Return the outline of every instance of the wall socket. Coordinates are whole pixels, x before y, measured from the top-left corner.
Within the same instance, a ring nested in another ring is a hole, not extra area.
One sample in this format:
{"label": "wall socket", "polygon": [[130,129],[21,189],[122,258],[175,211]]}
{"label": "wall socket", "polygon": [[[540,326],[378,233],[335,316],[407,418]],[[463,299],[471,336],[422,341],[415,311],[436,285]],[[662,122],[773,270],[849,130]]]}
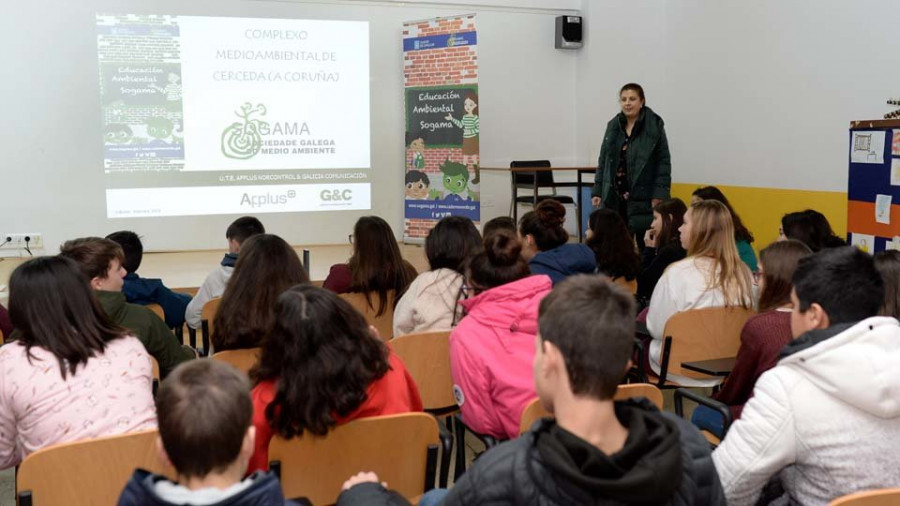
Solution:
{"label": "wall socket", "polygon": [[42,234],[38,233],[8,233],[6,234],[0,234],[0,243],[5,243],[0,248],[4,250],[22,249],[23,251],[27,247],[32,250],[39,249],[43,249],[43,245]]}

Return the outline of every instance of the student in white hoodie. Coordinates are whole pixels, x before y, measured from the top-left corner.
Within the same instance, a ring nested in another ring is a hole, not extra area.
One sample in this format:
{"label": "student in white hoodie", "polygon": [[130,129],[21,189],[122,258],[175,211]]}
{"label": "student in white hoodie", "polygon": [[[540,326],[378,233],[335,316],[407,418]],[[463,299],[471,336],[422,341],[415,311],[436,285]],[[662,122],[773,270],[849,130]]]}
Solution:
{"label": "student in white hoodie", "polygon": [[765,500],[774,499],[772,490],[781,490],[790,504],[823,505],[838,497],[857,491],[900,486],[900,325],[895,318],[877,316],[883,301],[885,288],[870,256],[850,246],[821,251],[800,261],[793,278],[791,329],[795,339],[782,351],[779,363],[760,377],[740,419],[733,424],[713,457],[730,505],[755,504],[765,486]]}
{"label": "student in white hoodie", "polygon": [[201,327],[201,315],[203,306],[210,300],[217,297],[221,297],[233,271],[243,242],[253,235],[265,233],[265,228],[256,217],[246,216],[237,219],[226,229],[226,236],[229,251],[224,257],[219,266],[208,275],[196,294],[186,308],[185,317],[186,323],[192,328],[196,329]]}
{"label": "student in white hoodie", "polygon": [[425,241],[425,248],[430,270],[417,276],[397,304],[394,311],[394,337],[408,334],[435,331],[450,330],[462,318],[462,308],[457,302],[465,296],[463,289],[463,275],[467,261],[483,249],[482,239],[471,220],[461,216],[452,216],[441,219],[430,232]]}

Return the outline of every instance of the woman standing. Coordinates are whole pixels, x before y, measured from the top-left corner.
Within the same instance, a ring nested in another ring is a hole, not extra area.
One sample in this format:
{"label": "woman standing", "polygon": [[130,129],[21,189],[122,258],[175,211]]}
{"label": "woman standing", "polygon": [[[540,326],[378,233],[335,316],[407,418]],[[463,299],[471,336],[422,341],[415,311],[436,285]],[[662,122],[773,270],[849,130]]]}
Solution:
{"label": "woman standing", "polygon": [[663,119],[645,105],[644,91],[640,85],[630,82],[621,88],[619,99],[622,111],[608,123],[599,158],[592,195],[592,205],[596,207],[602,205],[619,213],[623,218],[637,241],[639,249],[643,249],[644,232],[648,229],[652,220],[652,208],[662,200],[670,198],[671,174],[671,162]]}

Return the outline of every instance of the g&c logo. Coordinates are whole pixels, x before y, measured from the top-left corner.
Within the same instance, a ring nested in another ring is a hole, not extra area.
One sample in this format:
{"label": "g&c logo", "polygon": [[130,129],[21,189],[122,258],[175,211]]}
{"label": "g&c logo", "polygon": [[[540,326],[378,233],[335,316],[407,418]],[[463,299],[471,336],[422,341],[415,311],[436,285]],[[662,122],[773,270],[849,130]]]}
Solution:
{"label": "g&c logo", "polygon": [[352,189],[338,190],[332,190],[324,189],[320,194],[321,200],[326,201],[347,201],[352,200]]}

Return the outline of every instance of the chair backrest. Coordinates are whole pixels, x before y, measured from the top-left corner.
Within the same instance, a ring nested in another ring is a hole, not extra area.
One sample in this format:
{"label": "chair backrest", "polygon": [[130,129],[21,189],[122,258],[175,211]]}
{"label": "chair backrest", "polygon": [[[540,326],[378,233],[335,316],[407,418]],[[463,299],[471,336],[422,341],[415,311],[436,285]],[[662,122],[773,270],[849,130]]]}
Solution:
{"label": "chair backrest", "polygon": [[677,313],[670,317],[665,326],[664,336],[672,338],[671,348],[668,365],[668,372],[688,377],[709,379],[708,375],[683,369],[680,364],[687,362],[717,359],[736,356],[740,345],[740,334],[745,323],[754,314],[751,309],[718,307],[691,310]]}
{"label": "chair backrest", "polygon": [[269,444],[269,466],[279,474],[286,499],[304,497],[314,504],[333,504],[339,495],[344,481],[363,470],[374,472],[393,489],[409,499],[419,496],[425,491],[426,466],[437,464],[428,460],[436,459],[439,431],[436,418],[424,413],[406,413],[378,417],[358,419],[334,428],[324,437],[304,436],[287,440],[274,436]]}
{"label": "chair backrest", "polygon": [[158,362],[154,356],[150,355],[149,357],[151,362],[152,374],[152,379],[156,381],[160,381],[160,370]]}
{"label": "chair backrest", "polygon": [[401,358],[417,385],[426,410],[439,410],[457,405],[453,392],[453,383],[451,375],[449,352],[449,331],[405,335],[391,340],[391,346],[395,354]]}
{"label": "chair backrest", "polygon": [[[544,186],[553,185],[553,179],[552,171],[539,171],[535,172],[513,172],[512,175],[515,186],[526,186],[530,187],[534,185],[535,175],[537,175],[539,185]],[[551,167],[550,160],[533,160],[529,161],[512,161],[509,168],[528,167]]]}
{"label": "chair backrest", "polygon": [[155,303],[151,304],[145,306],[158,316],[161,320],[165,321],[165,315],[164,310],[161,305]]}
{"label": "chair backrest", "polygon": [[342,294],[339,296],[348,302],[363,315],[368,323],[376,328],[384,341],[392,340],[393,333],[394,291],[390,290],[387,294],[387,300],[384,312],[381,316],[376,316],[378,303],[378,294],[374,292],[369,294],[371,301],[371,306],[363,293],[348,293]]}
{"label": "chair backrest", "polygon": [[659,410],[663,410],[663,396],[661,390],[654,385],[646,383],[633,383],[629,384],[623,384],[618,386],[617,391],[613,400],[623,400],[636,397],[645,397],[656,405]]}
{"label": "chair backrest", "polygon": [[175,479],[174,469],[165,467],[160,461],[156,446],[157,430],[138,432],[56,445],[39,450],[25,458],[19,467],[16,477],[17,495],[30,491],[32,503],[36,506],[64,504],[70,506],[116,504],[119,496],[136,468],[140,468]]}
{"label": "chair backrest", "polygon": [[[613,400],[622,400],[634,397],[645,397],[656,405],[659,410],[663,410],[663,396],[661,391],[655,386],[651,384],[641,383],[619,385]],[[544,409],[540,402],[540,400],[536,398],[527,405],[523,411],[520,421],[519,433],[522,434],[529,430],[538,419],[548,417],[553,415]]]}
{"label": "chair backrest", "polygon": [[213,327],[213,323],[221,301],[221,297],[218,297],[211,299],[205,303],[201,310],[201,320],[206,321],[208,326],[207,328],[210,336],[212,333]]}
{"label": "chair backrest", "polygon": [[895,506],[900,504],[900,488],[887,489],[859,492],[843,496],[830,502],[828,506]]}
{"label": "chair backrest", "polygon": [[620,286],[632,294],[636,294],[638,286],[637,279],[630,280],[629,282],[625,277],[621,277],[614,278],[613,282]]}
{"label": "chair backrest", "polygon": [[261,353],[261,348],[257,347],[256,348],[229,350],[214,353],[210,358],[227,363],[244,372],[249,374],[250,369],[258,363]]}

